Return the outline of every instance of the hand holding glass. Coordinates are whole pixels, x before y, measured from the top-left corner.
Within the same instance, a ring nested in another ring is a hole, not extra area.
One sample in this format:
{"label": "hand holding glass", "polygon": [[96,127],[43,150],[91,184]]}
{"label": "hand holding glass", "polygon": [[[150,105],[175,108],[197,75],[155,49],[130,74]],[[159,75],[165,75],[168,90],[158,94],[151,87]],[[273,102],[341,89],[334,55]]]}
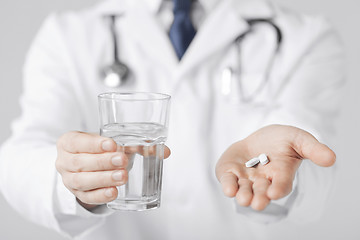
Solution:
{"label": "hand holding glass", "polygon": [[167,136],[169,106],[170,104],[170,96],[158,93],[105,93],[99,95],[100,123],[100,131],[102,136],[109,137],[113,139],[118,145],[118,151],[124,152],[129,157],[129,163],[127,168],[128,174],[128,182],[124,185],[117,187],[118,191],[118,195],[117,199],[107,204],[109,208],[120,210],[133,210],[138,211],[157,208],[160,206],[163,161],[164,157],[164,146]]}

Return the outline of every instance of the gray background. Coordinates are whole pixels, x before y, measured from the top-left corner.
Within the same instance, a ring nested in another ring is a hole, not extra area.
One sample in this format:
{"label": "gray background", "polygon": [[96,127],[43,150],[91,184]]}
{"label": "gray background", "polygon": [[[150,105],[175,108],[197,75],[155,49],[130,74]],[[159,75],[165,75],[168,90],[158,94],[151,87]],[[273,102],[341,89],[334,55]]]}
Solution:
{"label": "gray background", "polygon": [[[360,88],[360,30],[359,26],[360,20],[360,0],[275,0],[281,3],[299,11],[324,15],[328,17],[341,35],[348,53],[348,83],[344,100],[343,111],[338,123],[340,132],[336,149],[338,157],[339,176],[335,188],[335,196],[331,198],[321,221],[315,223],[297,226],[292,229],[282,229],[279,233],[279,239],[344,239],[348,240],[360,239],[360,195],[359,178],[360,160],[358,154],[360,130],[358,125],[360,118],[359,110],[360,96],[359,92]],[[0,145],[10,134],[10,122],[20,114],[18,99],[21,92],[21,74],[24,58],[34,36],[44,18],[52,11],[59,11],[67,9],[77,9],[95,3],[95,0],[79,0],[75,1],[65,0],[34,0],[30,1],[20,0],[2,0],[0,6],[0,108],[1,112],[0,123]],[[36,225],[24,219],[8,205],[0,194],[0,239],[49,239],[58,240],[64,239],[52,231]]]}

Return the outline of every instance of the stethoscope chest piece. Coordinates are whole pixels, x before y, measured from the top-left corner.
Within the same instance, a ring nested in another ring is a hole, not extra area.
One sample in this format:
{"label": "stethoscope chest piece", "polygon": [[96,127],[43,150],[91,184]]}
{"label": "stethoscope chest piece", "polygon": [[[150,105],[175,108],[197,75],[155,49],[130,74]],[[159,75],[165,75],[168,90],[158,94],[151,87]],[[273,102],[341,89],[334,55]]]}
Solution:
{"label": "stethoscope chest piece", "polygon": [[119,87],[125,84],[128,74],[129,70],[127,66],[126,65],[121,63],[122,62],[115,61],[110,65],[104,68],[104,75],[103,82],[105,86],[113,88]]}

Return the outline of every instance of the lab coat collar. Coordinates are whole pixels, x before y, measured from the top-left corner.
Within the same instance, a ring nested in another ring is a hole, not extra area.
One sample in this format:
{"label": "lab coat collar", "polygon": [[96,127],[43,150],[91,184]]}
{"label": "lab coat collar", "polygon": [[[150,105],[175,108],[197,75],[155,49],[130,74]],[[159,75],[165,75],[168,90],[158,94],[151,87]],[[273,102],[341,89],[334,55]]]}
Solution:
{"label": "lab coat collar", "polygon": [[[222,0],[198,0],[203,7],[204,7],[205,13],[206,14],[210,13],[216,5],[217,3],[221,1]],[[156,13],[158,12],[160,8],[162,3],[165,1],[172,1],[170,0],[142,0],[145,1],[151,11],[151,12]]]}
{"label": "lab coat collar", "polygon": [[274,6],[271,0],[231,0],[233,1],[234,11],[238,13],[243,19],[270,19],[274,18],[276,14]]}
{"label": "lab coat collar", "polygon": [[[227,1],[232,1],[233,6],[235,7],[232,9],[239,13],[242,17],[246,19],[257,18],[270,18],[274,16],[274,10],[270,0],[198,0],[204,8],[206,15],[210,14],[216,7],[220,2]],[[107,0],[96,6],[96,12],[101,15],[120,14],[126,11],[129,7],[133,7],[145,4],[152,13],[158,12],[163,1],[170,1],[168,0]]]}
{"label": "lab coat collar", "polygon": [[128,7],[128,1],[124,0],[108,0],[101,2],[101,3],[94,6],[94,13],[102,16],[115,15],[119,15],[125,12]]}
{"label": "lab coat collar", "polygon": [[[107,0],[95,9],[101,16],[112,14],[121,15],[124,13],[126,23],[127,31],[139,45],[143,45],[143,49],[158,62],[165,66],[171,71],[175,72],[180,79],[183,74],[198,66],[203,61],[215,53],[233,42],[237,37],[246,32],[249,28],[246,19],[265,18],[272,18],[275,14],[272,5],[266,0],[206,0],[213,3],[213,7],[208,15],[207,13],[204,21],[181,61],[179,62],[167,34],[161,27],[153,16],[153,12],[158,6],[154,3],[157,1],[161,2],[162,0]],[[143,1],[154,1],[153,9]],[[210,4],[205,6],[210,7]]]}
{"label": "lab coat collar", "polygon": [[[205,20],[193,41],[186,52],[180,64],[180,69],[179,78],[184,74],[195,68],[204,61],[217,52],[220,51],[233,42],[240,36],[249,30],[249,26],[246,20],[253,19],[271,19],[275,17],[275,12],[272,5],[266,0],[222,0],[216,7],[211,14],[208,15]],[[208,39],[210,35],[212,39]]]}

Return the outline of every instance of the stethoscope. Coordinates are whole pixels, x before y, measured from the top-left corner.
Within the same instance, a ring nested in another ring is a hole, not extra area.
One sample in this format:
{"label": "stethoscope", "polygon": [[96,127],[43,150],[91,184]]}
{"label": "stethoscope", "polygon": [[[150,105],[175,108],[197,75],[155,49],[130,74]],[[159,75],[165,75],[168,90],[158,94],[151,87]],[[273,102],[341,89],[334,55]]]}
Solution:
{"label": "stethoscope", "polygon": [[116,21],[117,16],[113,15],[110,16],[110,30],[112,38],[113,44],[113,62],[107,66],[102,70],[103,82],[106,87],[112,88],[116,88],[125,85],[128,80],[129,73],[129,69],[127,65],[125,63],[119,59],[118,50],[118,41],[115,27]]}
{"label": "stethoscope", "polygon": [[[224,96],[230,97],[234,90],[240,91],[241,101],[244,102],[251,102],[257,94],[261,91],[268,81],[277,55],[281,47],[282,41],[282,33],[279,27],[270,19],[250,19],[245,21],[247,21],[249,28],[246,32],[237,37],[235,41],[237,49],[237,58],[238,63],[236,68],[230,66],[225,68],[222,73],[221,80],[221,91]],[[241,43],[246,36],[254,29],[254,25],[264,23],[270,25],[275,30],[276,38],[276,45],[274,53],[267,66],[265,72],[262,82],[259,84],[258,88],[249,95],[246,95],[244,91],[241,75]],[[102,81],[105,86],[111,88],[117,88],[123,86],[129,82],[129,73],[130,71],[127,65],[118,58],[118,45],[115,24],[117,16],[111,14],[110,19],[110,29],[112,37],[114,49],[113,54],[113,62],[104,68],[103,71],[104,77]]]}
{"label": "stethoscope", "polygon": [[[237,37],[235,41],[237,49],[237,60],[238,64],[234,67],[229,66],[224,68],[221,78],[221,91],[222,95],[226,97],[230,102],[239,102],[247,103],[253,101],[256,96],[261,92],[268,81],[270,77],[270,74],[273,68],[276,57],[280,50],[282,42],[282,33],[279,27],[270,19],[249,19],[251,20],[246,20],[250,28],[244,33]],[[264,23],[269,25],[275,30],[276,38],[276,44],[274,52],[271,57],[263,75],[262,80],[256,89],[252,93],[247,95],[244,90],[245,88],[243,85],[242,77],[241,48],[241,43],[246,36],[253,30],[255,25],[260,23]]]}

